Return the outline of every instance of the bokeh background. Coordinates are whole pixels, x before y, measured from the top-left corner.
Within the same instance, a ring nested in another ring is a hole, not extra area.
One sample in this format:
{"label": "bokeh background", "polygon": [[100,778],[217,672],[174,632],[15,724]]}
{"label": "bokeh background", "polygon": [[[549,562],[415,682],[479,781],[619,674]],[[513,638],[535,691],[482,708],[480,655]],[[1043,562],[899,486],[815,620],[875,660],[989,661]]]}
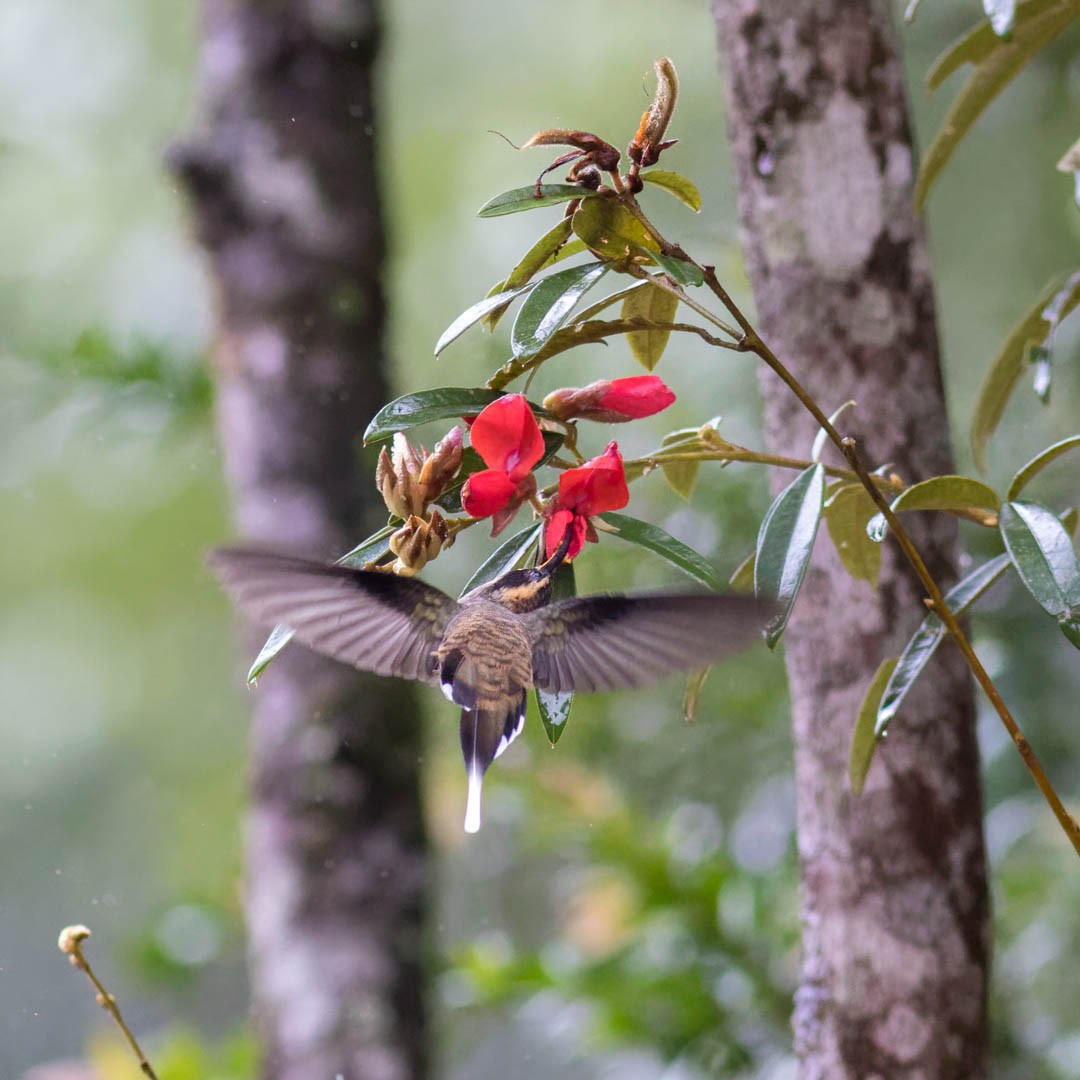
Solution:
{"label": "bokeh background", "polygon": [[[172,0],[5,0],[0,11],[0,781],[0,1076],[13,1077],[54,1058],[92,1058],[110,1079],[133,1075],[86,986],[54,948],[59,927],[80,920],[95,929],[90,951],[165,1076],[237,1080],[252,1073],[243,969],[241,834],[244,809],[246,665],[227,604],[202,568],[202,551],[230,534],[206,363],[214,332],[214,294],[162,153],[196,121],[197,6]],[[652,694],[581,700],[555,752],[536,722],[489,777],[484,832],[466,844],[460,827],[464,790],[452,710],[430,695],[426,806],[439,855],[431,924],[440,1076],[498,1078],[512,1059],[518,1078],[793,1077],[786,1014],[799,963],[791,759],[780,662],[759,649],[712,674],[697,723],[684,725],[677,680]],[[713,35],[706,5],[688,0],[525,4],[399,0],[387,5],[378,138],[390,226],[391,345],[398,390],[475,382],[505,357],[505,327],[492,338],[473,332],[434,363],[431,344],[454,315],[487,291],[546,224],[533,214],[482,222],[473,213],[494,192],[529,182],[542,163],[505,145],[547,126],[590,128],[624,144],[648,99],[642,76],[660,54],[674,58],[683,86],[668,165],[696,179],[707,204],[699,217],[655,195],[660,221],[745,298]],[[984,117],[931,196],[929,218],[958,459],[970,470],[965,435],[980,379],[1005,332],[1055,273],[1076,268],[1080,223],[1070,181],[1052,166],[1077,135],[1080,63],[1075,34],[1040,59]],[[980,725],[995,906],[995,1076],[1057,1080],[1080,1075],[1080,884],[1071,853],[997,722],[984,708]],[[997,588],[974,620],[977,645],[1073,811],[1080,797],[1079,658],[1013,582]],[[729,573],[748,552],[769,496],[762,472],[735,467],[706,474],[689,506],[653,477],[634,486],[632,510],[696,546]],[[749,361],[676,343],[659,369],[680,400],[656,425],[619,433],[628,450],[645,450],[663,430],[723,414],[725,435],[755,441],[758,409]],[[1077,430],[1077,328],[1066,323],[1056,341],[1057,379],[1049,407],[1019,393],[991,450],[991,481],[999,484],[1041,447]],[[927,3],[905,38],[920,140],[931,137],[955,85],[928,99],[918,84],[931,59],[980,14],[972,3]],[[578,562],[582,591],[671,580],[644,552],[609,541]],[[622,345],[552,366],[548,379],[580,385],[600,372],[635,373]],[[459,588],[491,545],[475,530],[427,575],[438,584]],[[1076,462],[1066,457],[1031,492],[1055,506],[1080,504]],[[965,536],[974,558],[996,552],[995,540],[972,529]]]}

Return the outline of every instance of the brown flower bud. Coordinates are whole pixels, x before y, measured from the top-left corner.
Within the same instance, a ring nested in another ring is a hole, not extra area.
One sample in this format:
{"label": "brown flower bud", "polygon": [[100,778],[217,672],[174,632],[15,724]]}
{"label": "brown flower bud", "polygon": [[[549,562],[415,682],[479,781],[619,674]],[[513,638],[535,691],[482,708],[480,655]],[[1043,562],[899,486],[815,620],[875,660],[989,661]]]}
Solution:
{"label": "brown flower bud", "polygon": [[384,447],[380,453],[376,468],[376,484],[390,513],[406,521],[411,515],[422,515],[426,507],[419,479],[424,460],[401,432],[394,435],[392,456]]}
{"label": "brown flower bud", "polygon": [[637,132],[627,149],[628,156],[638,167],[649,167],[659,160],[661,152],[674,144],[676,140],[663,140],[674,111],[678,94],[678,80],[674,65],[667,57],[655,61],[654,68],[658,81],[653,101],[650,107],[643,115]]}
{"label": "brown flower bud", "polygon": [[605,172],[612,172],[617,169],[621,156],[619,151],[613,146],[593,133],[578,130],[556,129],[549,129],[537,133],[522,145],[522,149],[545,145],[565,145],[574,147],[587,157],[589,162]]}
{"label": "brown flower bud", "polygon": [[431,454],[426,456],[418,480],[420,494],[426,503],[432,502],[438,498],[460,469],[463,455],[463,432],[455,425],[435,446]]}
{"label": "brown flower bud", "polygon": [[403,576],[412,576],[421,570],[427,562],[436,557],[443,547],[451,542],[448,528],[439,510],[432,510],[430,522],[416,516],[410,516],[406,523],[390,537],[389,548],[397,557],[391,568],[394,573]]}

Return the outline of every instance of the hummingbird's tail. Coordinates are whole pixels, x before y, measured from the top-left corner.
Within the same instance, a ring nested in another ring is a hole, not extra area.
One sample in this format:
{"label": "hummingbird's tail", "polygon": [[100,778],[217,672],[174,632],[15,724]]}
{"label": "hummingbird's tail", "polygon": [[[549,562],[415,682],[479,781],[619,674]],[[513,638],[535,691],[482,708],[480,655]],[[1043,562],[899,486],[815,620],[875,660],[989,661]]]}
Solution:
{"label": "hummingbird's tail", "polygon": [[468,794],[464,827],[466,832],[475,833],[481,826],[481,796],[483,777],[491,762],[501,754],[524,728],[527,694],[523,691],[518,699],[494,709],[463,709],[460,722],[461,743],[468,779]]}

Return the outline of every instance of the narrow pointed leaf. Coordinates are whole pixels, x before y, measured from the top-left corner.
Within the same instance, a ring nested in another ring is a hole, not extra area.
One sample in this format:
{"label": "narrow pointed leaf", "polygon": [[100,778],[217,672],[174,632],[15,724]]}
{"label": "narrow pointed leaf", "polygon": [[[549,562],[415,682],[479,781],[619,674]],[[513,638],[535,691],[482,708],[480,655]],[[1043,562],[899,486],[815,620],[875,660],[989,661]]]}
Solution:
{"label": "narrow pointed leaf", "polygon": [[619,513],[610,512],[599,515],[603,520],[617,530],[616,535],[621,539],[638,545],[655,553],[696,581],[714,590],[722,588],[722,580],[708,561],[693,549],[679,541],[658,526]]}
{"label": "narrow pointed leaf", "polygon": [[861,795],[865,785],[865,780],[874,756],[879,738],[875,730],[875,720],[880,702],[888,681],[898,663],[897,658],[890,658],[883,661],[877,669],[861,705],[854,729],[849,754],[849,780],[852,792],[857,797]]}
{"label": "narrow pointed leaf", "polygon": [[521,287],[508,289],[486,297],[472,305],[453,320],[439,338],[435,346],[434,355],[438,356],[445,348],[472,326],[497,309],[504,308],[517,297],[532,289],[533,284],[529,283]]}
{"label": "narrow pointed leaf", "polygon": [[690,672],[688,676],[683,701],[683,712],[684,720],[688,723],[696,722],[700,695],[708,676],[712,670],[711,666]]}
{"label": "narrow pointed leaf", "polygon": [[658,249],[657,243],[648,233],[640,221],[615,200],[608,198],[593,198],[582,203],[574,213],[572,221],[573,231],[592,251],[605,260],[623,259],[644,247],[650,256]]}
{"label": "narrow pointed leaf", "polygon": [[700,468],[700,461],[681,461],[664,463],[661,458],[661,468],[666,481],[673,490],[682,498],[688,501],[694,489]]}
{"label": "narrow pointed leaf", "polygon": [[[389,439],[395,432],[408,430],[437,420],[475,416],[487,405],[503,396],[505,392],[486,388],[441,387],[402,396],[383,407],[371,421],[364,435],[364,445]],[[541,406],[529,403],[536,417],[546,417],[551,415]]]}
{"label": "narrow pointed leaf", "polygon": [[538,522],[517,533],[502,543],[475,572],[461,591],[463,595],[511,570],[523,567],[535,551],[543,533],[543,524]]}
{"label": "narrow pointed leaf", "polygon": [[609,265],[600,261],[569,268],[549,275],[537,282],[519,312],[512,329],[511,340],[513,355],[518,358],[534,356],[564,324],[580,298],[602,278],[609,269]]}
{"label": "narrow pointed leaf", "polygon": [[962,139],[985,109],[1021,69],[1080,14],[1080,0],[1028,0],[1016,8],[1015,20],[1008,40],[998,37],[991,23],[982,23],[940,58],[926,79],[931,90],[966,61],[975,64],[975,70],[959,92],[926,154],[917,179],[915,194],[916,206],[922,207],[929,189]]}
{"label": "narrow pointed leaf", "polygon": [[1001,511],[1000,531],[1013,564],[1030,593],[1044,609],[1060,621],[1073,621],[1080,615],[1080,570],[1072,540],[1062,521],[1050,510],[1038,504],[1014,501],[1006,504]]}
{"label": "narrow pointed leaf", "polygon": [[877,586],[880,573],[882,547],[867,534],[867,525],[876,512],[876,507],[861,484],[842,484],[826,499],[824,515],[829,534],[844,567],[855,580],[866,580],[873,588]]}
{"label": "narrow pointed leaf", "polygon": [[[828,436],[825,427],[819,427],[812,443],[810,459],[814,462],[819,462]],[[834,426],[841,415],[848,409],[855,406],[855,400],[847,400],[828,417],[830,425]]]}
{"label": "narrow pointed leaf", "polygon": [[728,582],[730,588],[736,591],[749,593],[754,591],[754,576],[756,556],[756,551],[752,551],[739,565],[731,575]]}
{"label": "narrow pointed leaf", "polygon": [[1080,435],[1075,435],[1058,442],[1045,449],[1023,466],[1015,475],[1009,485],[1006,496],[1008,501],[1014,501],[1031,479],[1056,458],[1080,446]]}
{"label": "narrow pointed leaf", "polygon": [[1080,271],[1065,278],[1059,279],[1043,292],[1009,333],[993,362],[980,390],[971,426],[970,438],[972,451],[977,468],[981,471],[986,470],[986,448],[999,423],[1009,399],[1027,368],[1026,358],[1030,349],[1044,344],[1055,327],[1080,301]]}
{"label": "narrow pointed leaf", "polygon": [[[574,697],[573,692],[553,693],[541,690],[536,690],[536,700],[539,714],[550,743],[554,746],[564,731],[572,708]],[[575,575],[572,563],[564,563],[556,573],[552,590],[552,601],[562,600],[577,595]]]}
{"label": "narrow pointed leaf", "polygon": [[[655,323],[671,323],[674,319],[679,301],[673,294],[655,285],[647,284],[645,288],[635,290],[628,295],[623,302],[621,315],[624,319],[642,318]],[[652,371],[661,357],[670,337],[670,329],[648,329],[627,333],[627,340],[633,354],[647,371]]]}
{"label": "narrow pointed leaf", "polygon": [[587,190],[575,185],[557,184],[541,185],[539,199],[536,195],[536,184],[506,191],[492,198],[478,210],[478,216],[484,218],[496,217],[547,206],[553,206],[576,198],[587,198],[591,193]]}
{"label": "narrow pointed leaf", "polygon": [[[874,729],[875,734],[880,737],[896,714],[902,702],[945,636],[947,630],[936,614],[929,613],[904,649],[878,706]],[[972,571],[944,595],[944,602],[958,616],[963,615],[1011,566],[1008,555],[1000,555]]]}
{"label": "narrow pointed leaf", "polygon": [[759,596],[777,600],[777,612],[766,627],[766,643],[773,649],[784,630],[808,567],[823,510],[825,483],[825,468],[819,464],[804,470],[774,501],[761,525],[758,536],[755,565],[755,591]]}
{"label": "narrow pointed leaf", "polygon": [[[570,219],[562,218],[557,225],[539,238],[513,269],[497,289],[488,295],[493,296],[497,292],[511,292],[531,282],[534,276],[547,266],[556,261],[556,256],[563,256],[571,231]],[[487,329],[492,330],[508,308],[509,304],[501,304],[480,318]],[[583,249],[585,245],[578,243],[579,250]]]}
{"label": "narrow pointed leaf", "polygon": [[[336,561],[341,565],[360,568],[377,559],[388,550],[388,540],[395,530],[395,526],[386,526],[368,538]],[[272,631],[248,671],[247,678],[248,685],[254,685],[269,665],[280,653],[293,637],[294,631],[285,624],[278,624]]]}
{"label": "narrow pointed leaf", "polygon": [[[906,489],[891,504],[891,509],[895,512],[939,510],[974,516],[987,513],[996,513],[1000,505],[1000,500],[992,488],[978,480],[960,475],[944,475],[930,478]],[[887,530],[883,514],[876,514],[867,524],[867,533],[876,542],[883,540]]]}
{"label": "narrow pointed leaf", "polygon": [[702,205],[701,195],[695,184],[687,178],[676,172],[664,170],[648,169],[640,174],[640,178],[646,183],[655,185],[667,191],[678,199],[695,212],[700,212]]}
{"label": "narrow pointed leaf", "polygon": [[584,308],[575,315],[573,328],[581,327],[593,320],[601,313],[614,304],[623,301],[632,294],[649,287],[649,283],[645,281],[634,281],[633,283],[606,296]]}

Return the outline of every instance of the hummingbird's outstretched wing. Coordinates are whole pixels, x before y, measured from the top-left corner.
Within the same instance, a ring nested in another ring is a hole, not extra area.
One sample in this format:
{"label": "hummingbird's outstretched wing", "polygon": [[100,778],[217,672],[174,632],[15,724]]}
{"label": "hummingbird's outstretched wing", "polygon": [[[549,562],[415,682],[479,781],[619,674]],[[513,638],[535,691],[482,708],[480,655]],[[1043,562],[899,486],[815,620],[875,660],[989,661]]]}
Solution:
{"label": "hummingbird's outstretched wing", "polygon": [[417,580],[382,572],[353,569],[256,549],[220,548],[209,553],[208,562],[240,609],[256,623],[268,626],[283,623],[293,629],[297,640],[315,650],[366,671],[407,679],[435,681],[437,670],[435,651],[451,616],[459,609],[456,601],[440,591]]}
{"label": "hummingbird's outstretched wing", "polygon": [[704,667],[745,646],[771,615],[772,605],[749,596],[701,593],[649,593],[581,596],[564,600],[526,616],[533,645],[533,682],[537,688],[554,692],[576,691],[591,692],[636,688],[656,682],[672,673]]}

